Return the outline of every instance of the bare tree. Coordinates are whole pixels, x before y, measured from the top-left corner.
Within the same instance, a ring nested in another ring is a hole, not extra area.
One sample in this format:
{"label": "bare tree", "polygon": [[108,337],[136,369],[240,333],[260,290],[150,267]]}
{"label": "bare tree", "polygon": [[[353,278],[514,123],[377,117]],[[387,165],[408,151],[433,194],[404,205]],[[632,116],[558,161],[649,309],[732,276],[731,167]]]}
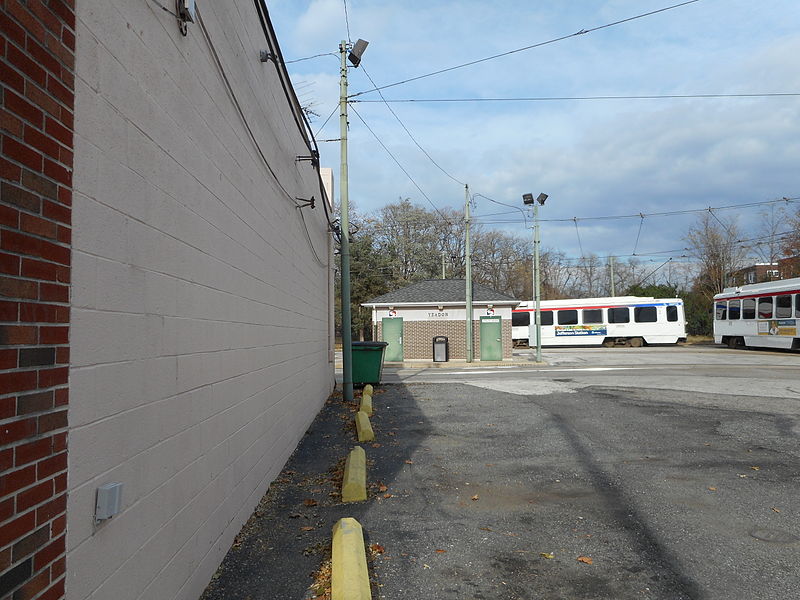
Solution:
{"label": "bare tree", "polygon": [[755,256],[763,262],[774,263],[780,258],[783,253],[781,234],[786,228],[787,217],[788,217],[786,210],[783,206],[772,204],[769,207],[759,213],[760,219],[760,223],[756,233],[756,238],[752,245]]}
{"label": "bare tree", "polygon": [[733,220],[719,218],[710,210],[698,217],[697,222],[688,231],[684,239],[689,245],[688,252],[700,262],[700,271],[694,286],[709,300],[724,289],[731,274],[743,266],[746,253],[741,244],[738,228]]}

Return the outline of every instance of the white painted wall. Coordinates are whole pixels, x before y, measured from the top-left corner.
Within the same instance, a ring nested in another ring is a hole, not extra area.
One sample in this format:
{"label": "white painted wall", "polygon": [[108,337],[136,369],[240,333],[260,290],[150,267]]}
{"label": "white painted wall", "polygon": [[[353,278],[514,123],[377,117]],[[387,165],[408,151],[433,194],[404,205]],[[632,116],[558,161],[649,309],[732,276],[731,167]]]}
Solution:
{"label": "white painted wall", "polygon": [[[188,37],[180,37],[174,17],[147,0],[103,0],[77,3],[76,108],[71,397],[70,405],[67,599],[197,599],[238,532],[332,389],[333,378],[330,343],[329,242],[323,209],[297,208],[291,197],[321,196],[311,163],[294,161],[296,156],[309,154],[280,85],[275,64],[259,62],[259,51],[267,46],[251,1],[197,3],[200,14],[246,119],[236,113],[199,24],[189,24]],[[106,482],[124,483],[122,514],[96,528],[93,524],[95,489]],[[279,188],[247,134],[245,120],[288,195]]]}
{"label": "white painted wall", "polygon": [[[410,307],[398,305],[394,307],[393,311],[386,307],[373,307],[372,316],[373,323],[379,322],[382,318],[391,317],[401,317],[407,321],[446,321],[451,320],[466,321],[466,309],[450,305],[442,305],[442,311],[438,310],[438,306],[420,307]],[[494,303],[491,310],[487,304],[473,303],[473,317],[476,321],[481,316],[497,316],[507,320],[511,319],[513,306],[501,306]]]}

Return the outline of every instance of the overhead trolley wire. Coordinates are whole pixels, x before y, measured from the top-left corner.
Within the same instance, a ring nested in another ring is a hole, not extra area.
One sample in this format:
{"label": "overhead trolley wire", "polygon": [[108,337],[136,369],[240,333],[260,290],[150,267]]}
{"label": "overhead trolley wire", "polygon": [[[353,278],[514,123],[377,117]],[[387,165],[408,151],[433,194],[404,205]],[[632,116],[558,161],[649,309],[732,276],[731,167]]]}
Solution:
{"label": "overhead trolley wire", "polygon": [[701,0],[687,0],[683,2],[602,25],[587,29],[581,29],[580,31],[498,54],[471,61],[407,79],[356,93],[350,97],[355,97],[426,78],[510,55],[561,41],[625,23],[695,3]]}
{"label": "overhead trolley wire", "polygon": [[[646,213],[639,213],[623,215],[611,215],[592,217],[576,217],[549,219],[539,219],[540,222],[564,222],[609,220],[664,216],[672,216],[686,214],[704,213],[710,210],[714,211],[747,208],[769,205],[779,203],[790,203],[800,200],[800,197],[784,197],[782,198],[773,200],[730,205],[673,211]],[[476,215],[476,219],[482,216],[492,216],[512,213],[506,213],[493,213],[489,215]],[[491,223],[507,223],[512,224],[517,221],[494,221]]]}

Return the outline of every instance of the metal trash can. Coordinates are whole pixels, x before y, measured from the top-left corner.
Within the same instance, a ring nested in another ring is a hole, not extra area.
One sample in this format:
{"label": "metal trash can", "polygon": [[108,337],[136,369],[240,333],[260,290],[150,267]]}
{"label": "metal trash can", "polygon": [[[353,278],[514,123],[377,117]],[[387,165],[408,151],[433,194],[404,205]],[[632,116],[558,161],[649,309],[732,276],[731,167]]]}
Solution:
{"label": "metal trash can", "polygon": [[377,341],[365,341],[363,342],[352,342],[352,376],[354,385],[364,385],[368,383],[375,385],[379,384],[382,374],[382,369],[385,349],[389,342]]}
{"label": "metal trash can", "polygon": [[433,362],[449,362],[449,347],[448,338],[445,336],[437,336],[433,338]]}

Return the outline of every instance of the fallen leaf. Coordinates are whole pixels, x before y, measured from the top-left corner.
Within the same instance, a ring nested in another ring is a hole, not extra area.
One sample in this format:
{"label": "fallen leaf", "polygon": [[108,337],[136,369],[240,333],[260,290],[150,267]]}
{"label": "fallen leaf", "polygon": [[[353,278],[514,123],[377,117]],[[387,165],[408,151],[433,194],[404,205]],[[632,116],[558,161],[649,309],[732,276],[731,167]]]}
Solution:
{"label": "fallen leaf", "polygon": [[491,528],[487,527],[482,527],[478,529],[489,532],[494,531]]}
{"label": "fallen leaf", "polygon": [[381,492],[386,492],[388,489],[389,488],[385,485],[386,484],[380,483],[378,485],[378,491]]}
{"label": "fallen leaf", "polygon": [[713,486],[709,486],[707,489],[714,492],[717,491],[717,488]]}
{"label": "fallen leaf", "polygon": [[473,501],[477,501],[479,499],[479,495],[477,494],[475,494],[475,495],[471,497],[472,502]]}
{"label": "fallen leaf", "polygon": [[575,559],[579,562],[590,565],[594,564],[593,563],[593,561],[591,557],[584,556],[580,556]]}
{"label": "fallen leaf", "polygon": [[407,464],[414,464],[412,460],[405,460],[404,462]]}
{"label": "fallen leaf", "polygon": [[540,552],[540,556],[546,559],[554,559],[555,557],[556,556],[552,553]]}
{"label": "fallen leaf", "polygon": [[423,563],[423,568],[425,569],[429,569],[432,568],[428,565]]}
{"label": "fallen leaf", "polygon": [[741,478],[746,478],[749,476],[746,474],[738,474],[738,477]]}
{"label": "fallen leaf", "polygon": [[492,467],[496,465],[492,463],[491,463],[486,463],[485,466],[488,467]]}
{"label": "fallen leaf", "polygon": [[759,466],[750,466],[751,470],[757,471],[761,469],[760,468]]}
{"label": "fallen leaf", "polygon": [[393,494],[389,493],[385,493],[387,494],[383,494],[385,495],[382,497],[387,499],[393,497]]}
{"label": "fallen leaf", "polygon": [[381,444],[379,443],[373,443],[372,446],[373,448],[377,448],[381,447]]}
{"label": "fallen leaf", "polygon": [[317,501],[313,499],[305,499],[303,502],[304,505],[310,507],[319,505]]}
{"label": "fallen leaf", "polygon": [[782,512],[777,507],[773,507],[770,509],[777,513],[778,513]]}
{"label": "fallen leaf", "polygon": [[376,543],[370,544],[370,548],[374,553],[381,554],[385,552],[385,548],[380,545]]}
{"label": "fallen leaf", "polygon": [[711,446],[711,443],[704,443],[704,446]]}
{"label": "fallen leaf", "polygon": [[311,531],[315,529],[315,527],[311,526],[305,526],[300,528],[302,532],[303,531]]}
{"label": "fallen leaf", "polygon": [[438,553],[445,553],[448,551],[444,549],[436,549],[435,552]]}

